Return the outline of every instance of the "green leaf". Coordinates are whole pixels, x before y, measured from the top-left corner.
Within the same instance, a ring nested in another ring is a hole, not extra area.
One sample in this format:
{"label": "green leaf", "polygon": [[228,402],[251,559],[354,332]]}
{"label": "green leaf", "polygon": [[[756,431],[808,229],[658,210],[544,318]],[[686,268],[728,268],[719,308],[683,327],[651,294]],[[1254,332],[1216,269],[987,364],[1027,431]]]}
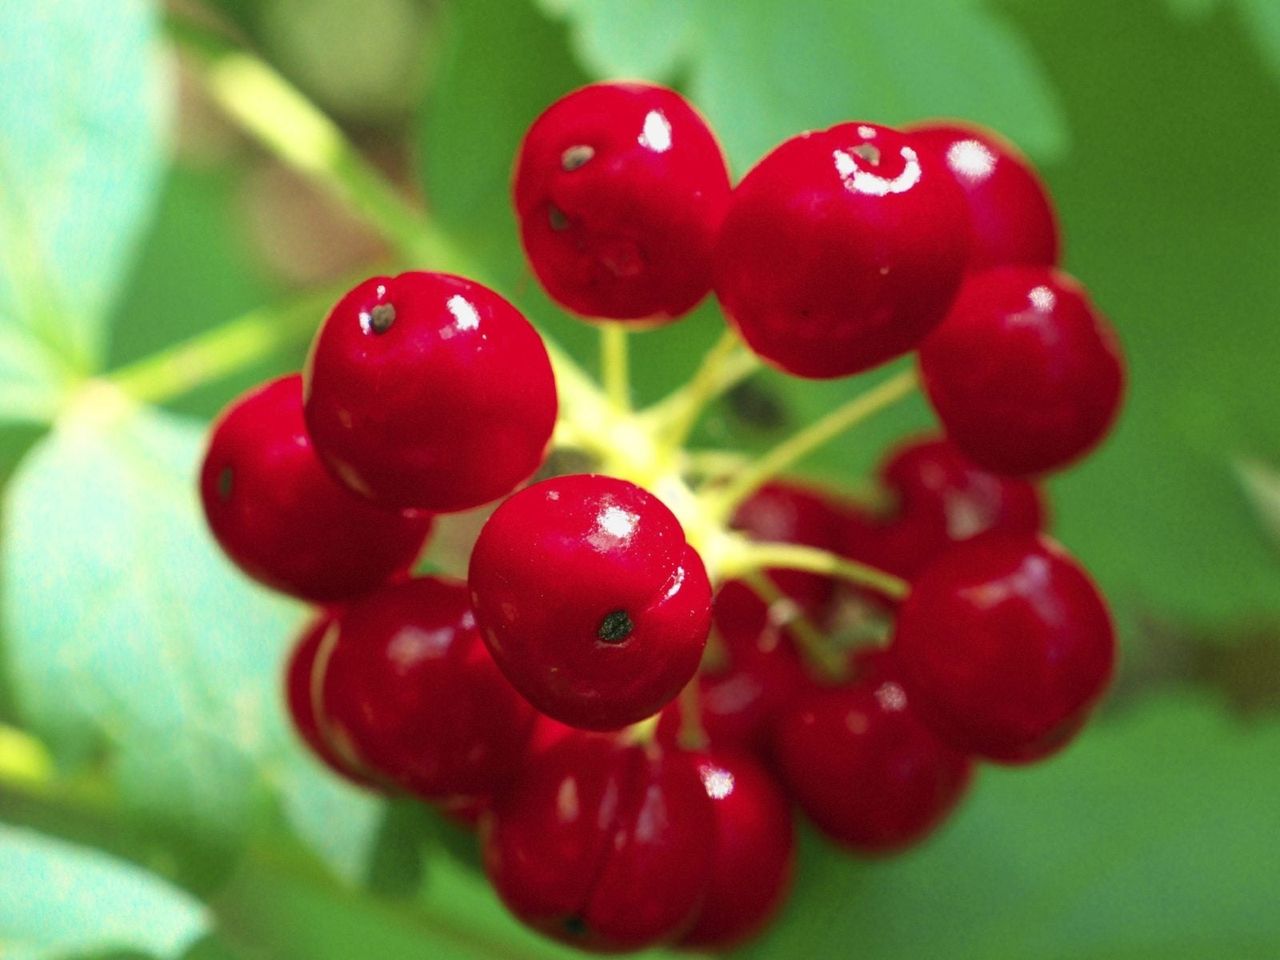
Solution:
{"label": "green leaf", "polygon": [[567,19],[570,24],[574,52],[587,71],[598,77],[619,78],[646,78],[653,81],[669,81],[688,54],[696,36],[695,6],[689,3],[672,3],[661,0],[539,0],[541,8],[549,15]]}
{"label": "green leaf", "polygon": [[204,528],[195,493],[195,478],[204,430],[200,425],[128,407],[127,401],[105,386],[85,396],[25,461],[10,485],[2,553],[6,632],[12,683],[26,717],[62,758],[82,757],[97,747],[110,747],[122,795],[154,815],[231,838],[244,831],[256,782],[253,758],[266,756],[273,745],[277,670],[283,647],[300,620],[297,607],[249,586],[222,558]]}
{"label": "green leaf", "polygon": [[140,950],[161,958],[178,957],[207,930],[208,919],[202,906],[189,896],[134,865],[30,831],[0,824],[0,859],[4,872],[4,883],[0,885],[0,954],[8,960],[31,960],[107,950]]}
{"label": "green leaf", "polygon": [[163,159],[162,120],[166,112],[164,74],[155,8],[145,0],[101,4],[87,0],[50,0],[38,4],[8,3],[0,6],[0,31],[6,50],[0,61],[0,117],[5,118],[5,135],[0,141],[0,358],[0,419],[47,418],[68,370],[88,372],[100,365],[105,345],[104,320],[156,191]]}
{"label": "green leaf", "polygon": [[[1275,368],[1280,352],[1280,295],[1270,251],[1280,250],[1280,167],[1271,160],[1280,149],[1280,103],[1273,80],[1250,53],[1251,39],[1232,18],[1218,17],[1193,28],[1141,5],[1092,2],[1086,7],[1063,1],[1018,7],[1026,32],[1033,38],[1073,120],[1076,139],[1069,161],[1046,171],[1064,221],[1069,270],[1088,284],[1099,307],[1110,316],[1125,346],[1131,385],[1117,430],[1098,453],[1061,476],[1053,485],[1056,531],[1098,576],[1114,604],[1131,622],[1151,613],[1201,629],[1204,636],[1224,636],[1223,625],[1280,615],[1280,571],[1272,543],[1238,482],[1235,465],[1243,459],[1273,461],[1280,444]],[[1249,149],[1234,155],[1229,176],[1207,176],[1199,132],[1226,124]],[[1082,44],[1090,49],[1090,70],[1079,68]],[[1158,174],[1144,169],[1150,157],[1160,157]]]}
{"label": "green leaf", "polygon": [[669,82],[677,65],[687,64],[689,92],[707,114],[739,171],[744,170],[774,145],[797,132],[859,118],[898,123],[938,116],[965,117],[992,125],[1041,158],[1060,154],[1067,143],[1063,117],[1047,80],[1025,42],[1002,19],[978,3],[946,0],[881,5],[812,0],[789,4],[750,0],[728,4],[706,1],[678,4],[545,0],[543,4],[571,21],[575,50],[586,67],[599,78],[639,76]]}
{"label": "green leaf", "polygon": [[1270,537],[1274,546],[1280,549],[1280,471],[1258,461],[1245,461],[1238,464],[1236,468],[1241,484],[1254,506],[1260,525]]}
{"label": "green leaf", "polygon": [[279,684],[282,658],[300,623],[301,608],[248,582],[219,552],[204,525],[194,488],[205,426],[133,407],[105,386],[86,396],[24,462],[9,488],[1,557],[9,677],[26,720],[67,765],[105,750],[120,794],[130,807],[206,846],[236,845],[248,830],[256,801],[276,791],[292,824],[337,870],[349,876],[376,834],[380,805],[339,784],[303,753],[286,728]]}
{"label": "green leaf", "polygon": [[1262,54],[1276,79],[1280,81],[1280,5],[1273,0],[1237,0],[1242,20],[1252,35],[1259,51]]}
{"label": "green leaf", "polygon": [[893,861],[860,863],[807,835],[789,908],[762,939],[742,952],[743,957],[842,956],[855,944],[859,958],[946,957],[950,960],[1024,960],[1028,957],[1065,958],[1229,957],[1262,959],[1280,954],[1280,869],[1273,840],[1280,835],[1280,766],[1280,722],[1254,729],[1242,728],[1204,701],[1165,698],[1090,731],[1074,749],[1043,766],[1020,770],[983,770],[976,791],[953,824],[930,845]]}

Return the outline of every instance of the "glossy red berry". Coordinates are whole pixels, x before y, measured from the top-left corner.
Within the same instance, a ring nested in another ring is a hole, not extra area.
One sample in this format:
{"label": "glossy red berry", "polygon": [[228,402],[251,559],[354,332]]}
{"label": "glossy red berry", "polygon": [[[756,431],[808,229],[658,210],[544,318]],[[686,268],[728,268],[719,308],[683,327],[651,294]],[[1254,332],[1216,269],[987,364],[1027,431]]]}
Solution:
{"label": "glossy red berry", "polygon": [[519,919],[546,934],[579,947],[602,950],[631,950],[675,939],[687,930],[706,897],[715,833],[711,803],[689,755],[654,747],[622,746],[614,738],[580,735],[565,741],[533,762],[496,804],[484,844],[486,870],[500,898]]}
{"label": "glossy red berry", "polygon": [[396,513],[376,508],[334,480],[318,460],[303,421],[301,376],[293,375],[276,379],[241,396],[226,409],[214,425],[201,472],[200,491],[208,525],[226,554],[246,573],[269,587],[318,604],[351,598],[375,588],[407,570],[414,563],[431,528],[431,517],[423,513]]}
{"label": "glossy red berry", "polygon": [[[817,491],[786,482],[773,482],[762,487],[739,506],[732,519],[731,526],[757,541],[799,544],[832,551],[839,550],[842,513]],[[768,570],[768,575],[777,587],[809,616],[820,618],[834,591],[835,582],[829,577],[793,570]]]}
{"label": "glossy red berry", "polygon": [[371,778],[354,766],[353,762],[340,756],[324,733],[324,723],[315,708],[318,691],[316,687],[314,666],[321,646],[327,636],[336,633],[336,623],[331,615],[323,614],[310,623],[294,646],[287,663],[285,673],[285,701],[295,731],[314,755],[336,773],[363,786],[371,785]]}
{"label": "glossy red berry", "polygon": [[1047,510],[1038,488],[1027,480],[995,474],[976,465],[948,440],[937,438],[909,440],[892,452],[879,471],[882,483],[897,496],[894,508],[879,536],[882,565],[899,576],[911,578],[951,545],[990,530],[1029,534],[1040,532],[1047,522]]}
{"label": "glossy red berry", "polygon": [[524,248],[535,273],[551,297],[570,310],[588,318],[669,321],[687,312],[710,291],[712,252],[730,192],[730,180],[719,145],[704,119],[678,94],[666,88],[637,83],[598,83],[570,93],[545,110],[526,134],[515,166],[514,197]]}
{"label": "glossy red berry", "polygon": [[943,742],[917,714],[914,695],[909,698],[894,666],[881,651],[861,658],[854,682],[836,689],[814,689],[797,701],[776,723],[774,745],[775,762],[789,795],[826,836],[860,854],[892,853],[916,843],[936,829],[957,804],[971,778],[972,764],[966,755]]}
{"label": "glossy red berry", "polygon": [[814,378],[844,377],[871,368],[912,349],[944,317],[964,274],[969,240],[964,196],[941,161],[899,131],[866,123],[845,123],[825,131],[802,134],[783,143],[758,163],[735,189],[720,235],[715,262],[715,291],[726,312],[751,348],[768,362],[792,374]]}
{"label": "glossy red berry", "polygon": [[658,498],[630,482],[605,476],[577,475],[542,481],[510,497],[485,524],[471,555],[469,581],[477,617],[493,656],[508,678],[539,710],[564,723],[588,729],[616,729],[652,715],[675,696],[696,671],[711,623],[711,589],[701,558],[686,541],[678,520]]}
{"label": "glossy red berry", "polygon": [[319,454],[331,471],[355,491],[389,508],[413,507],[445,512],[467,509],[509,493],[540,466],[556,420],[557,400],[551,367],[543,342],[528,321],[502,297],[478,283],[450,275],[412,271],[395,277],[373,277],[346,293],[328,317],[313,343],[306,373],[306,419]]}
{"label": "glossy red berry", "polygon": [[1106,605],[1086,572],[1066,552],[1047,538],[992,532],[953,546],[922,572],[900,610],[893,644],[915,705],[940,735],[959,747],[998,761],[1016,763],[1039,759],[1066,744],[1105,690],[1113,670],[1116,643]]}
{"label": "glossy red berry", "polygon": [[1060,271],[1035,267],[1003,267],[972,276],[966,282],[945,321],[924,341],[919,352],[920,370],[927,393],[950,438],[975,462],[995,472],[1017,475],[1034,474],[1060,468],[1093,448],[1109,430],[1121,403],[1125,377],[1120,347],[1108,321],[1095,309],[1082,285]]}
{"label": "glossy red berry", "polygon": [[1048,191],[1030,163],[1014,145],[993,131],[969,124],[933,122],[905,128],[915,141],[942,158],[967,199],[971,234],[969,269],[974,272],[997,266],[1017,264],[1055,266],[1060,258],[1060,241],[1058,223]]}
{"label": "glossy red berry", "polygon": [[[771,621],[767,605],[740,581],[729,581],[714,595],[713,622],[721,644],[718,658],[707,657],[697,678],[700,727],[713,747],[765,752],[773,719],[811,682],[801,658],[780,624]],[[679,743],[684,727],[682,704],[678,700],[665,707],[658,728],[659,740],[672,745]]]}
{"label": "glossy red berry", "polygon": [[408,791],[433,799],[486,795],[507,782],[519,766],[534,723],[535,713],[503,677],[480,639],[462,582],[422,577],[392,586],[352,603],[337,620],[337,634],[327,661],[321,665],[321,702],[332,738],[344,755],[360,758],[362,767],[376,771]]}
{"label": "glossy red berry", "polygon": [[782,792],[759,763],[746,754],[718,751],[702,756],[695,762],[707,795],[711,801],[715,822],[715,842],[706,897],[693,929],[681,940],[683,946],[722,949],[738,944],[757,932],[771,917],[789,892],[794,852],[794,832],[790,807]]}

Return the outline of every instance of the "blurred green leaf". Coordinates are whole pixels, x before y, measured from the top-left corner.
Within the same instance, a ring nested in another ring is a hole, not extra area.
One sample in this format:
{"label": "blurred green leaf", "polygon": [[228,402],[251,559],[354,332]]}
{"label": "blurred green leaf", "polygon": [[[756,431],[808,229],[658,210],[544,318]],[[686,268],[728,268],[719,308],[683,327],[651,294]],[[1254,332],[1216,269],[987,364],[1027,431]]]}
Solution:
{"label": "blurred green leaf", "polygon": [[0,862],[3,866],[4,883],[0,885],[0,954],[7,960],[32,960],[101,951],[140,950],[161,958],[177,957],[207,930],[208,918],[200,903],[133,864],[30,831],[0,824]]}
{"label": "blurred green leaf", "polygon": [[1253,37],[1259,51],[1263,55],[1276,78],[1280,80],[1280,5],[1273,0],[1237,0],[1241,16],[1245,26]]}
{"label": "blurred green leaf", "polygon": [[1280,471],[1258,461],[1245,461],[1237,464],[1236,468],[1241,484],[1254,506],[1260,525],[1271,538],[1274,546],[1280,549]]}
{"label": "blurred green leaf", "polygon": [[677,4],[543,0],[544,6],[570,19],[576,53],[595,77],[638,77],[670,82],[678,64],[687,72],[691,98],[706,112],[740,173],[780,141],[799,132],[857,118],[896,123],[936,116],[966,117],[998,128],[1035,156],[1058,156],[1067,143],[1063,119],[1051,87],[1026,42],[983,3],[945,0],[892,4],[854,4],[831,0],[784,4],[755,0],[727,4],[705,1]]}
{"label": "blurred green leaf", "polygon": [[156,191],[164,157],[162,126],[168,92],[157,36],[157,13],[147,0],[103,4],[84,0],[51,0],[39,4],[9,3],[0,6],[0,33],[6,48],[0,60],[0,113],[6,133],[0,141],[0,390],[0,419],[47,417],[69,371],[92,371],[101,364],[106,338],[103,324]]}
{"label": "blurred green leaf", "polygon": [[1088,733],[1074,749],[1044,766],[1022,770],[984,769],[973,797],[952,825],[930,845],[888,863],[859,863],[809,836],[805,842],[790,907],[760,941],[741,952],[744,957],[842,956],[854,947],[859,958],[946,957],[950,960],[1024,960],[1028,957],[1133,960],[1152,957],[1264,959],[1280,955],[1280,869],[1274,840],[1280,836],[1280,766],[1280,723],[1244,729],[1201,700],[1164,698]]}
{"label": "blurred green leaf", "polygon": [[194,484],[206,427],[197,423],[135,408],[105,386],[84,398],[24,462],[9,489],[0,554],[9,675],[21,714],[67,765],[105,752],[122,799],[152,822],[167,824],[199,846],[235,848],[249,827],[256,802],[274,788],[293,827],[339,872],[352,877],[376,838],[380,804],[339,783],[304,754],[287,731],[279,685],[281,659],[300,621],[300,607],[251,584],[228,563],[206,532]]}
{"label": "blurred green leaf", "polygon": [[[1118,428],[1099,452],[1054,481],[1056,530],[1098,576],[1113,602],[1130,620],[1149,612],[1202,627],[1206,638],[1223,634],[1223,624],[1280,614],[1280,562],[1237,478],[1234,464],[1246,458],[1271,462],[1280,446],[1276,368],[1280,352],[1280,290],[1275,281],[1275,253],[1280,250],[1280,165],[1280,102],[1273,79],[1250,54],[1250,40],[1234,17],[1214,17],[1193,28],[1174,20],[1161,3],[1090,4],[1087,17],[1072,0],[1048,0],[1015,8],[1062,96],[1076,139],[1069,161],[1046,171],[1064,222],[1069,270],[1086,282],[1122,337],[1130,369],[1130,389]],[[1225,166],[1208,165],[1199,147],[1204,130],[1229,130],[1240,147]],[[1081,69],[1080,50],[1088,48],[1090,68]]]}

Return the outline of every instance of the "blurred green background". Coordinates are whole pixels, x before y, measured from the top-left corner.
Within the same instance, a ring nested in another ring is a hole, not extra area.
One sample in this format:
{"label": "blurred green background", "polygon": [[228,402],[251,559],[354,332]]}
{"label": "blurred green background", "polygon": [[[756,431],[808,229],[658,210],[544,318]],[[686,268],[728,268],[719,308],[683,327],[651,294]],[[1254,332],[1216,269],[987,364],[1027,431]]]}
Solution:
{"label": "blurred green background", "polygon": [[[262,57],[316,103],[485,275],[590,367],[596,335],[548,306],[521,262],[505,187],[523,128],[553,98],[593,77],[643,77],[678,85],[711,118],[739,175],[776,142],[800,130],[858,117],[891,123],[950,114],[988,123],[1018,142],[1041,167],[1059,203],[1070,270],[1086,282],[1123,337],[1133,378],[1121,426],[1098,455],[1052,483],[1056,534],[1098,574],[1124,630],[1121,678],[1099,721],[1063,757],[1028,771],[985,770],[968,804],[935,841],[892,862],[852,862],[806,834],[794,898],[747,956],[1276,960],[1280,955],[1280,141],[1280,3],[1275,0],[904,0],[868,3],[683,0],[228,0],[163,8],[145,0],[33,0],[0,8],[0,957],[538,958],[570,955],[521,931],[489,894],[467,835],[411,804],[378,802],[332,781],[291,742],[276,693],[279,663],[305,611],[251,587],[212,549],[194,503],[193,476],[209,416],[264,375],[297,368],[332,289],[395,261],[392,249],[332,189],[283,162],[224,116],[216,97],[253,83],[210,52],[176,54],[164,16]],[[881,375],[818,385],[767,375],[713,411],[701,439],[763,449]],[[256,361],[136,404],[101,377],[257,309],[240,344]],[[721,324],[709,307],[680,325],[636,338],[637,390],[648,399],[684,379]],[[858,484],[890,439],[930,422],[921,402],[874,421],[804,465],[816,478]],[[258,98],[256,110],[302,153],[316,131],[288,124],[289,105]]]}

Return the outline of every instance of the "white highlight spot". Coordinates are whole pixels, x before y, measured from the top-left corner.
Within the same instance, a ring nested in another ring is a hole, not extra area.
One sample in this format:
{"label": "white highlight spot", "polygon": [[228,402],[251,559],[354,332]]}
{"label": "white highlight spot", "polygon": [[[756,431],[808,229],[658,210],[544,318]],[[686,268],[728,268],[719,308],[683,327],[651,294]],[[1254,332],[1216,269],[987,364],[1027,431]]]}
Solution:
{"label": "white highlight spot", "polygon": [[651,110],[646,114],[643,124],[643,129],[638,141],[641,146],[658,153],[666,152],[672,147],[672,131],[670,123],[662,112],[657,110]]}
{"label": "white highlight spot", "polygon": [[948,148],[946,158],[949,166],[955,174],[972,184],[977,184],[989,177],[995,168],[996,156],[990,149],[977,140],[970,139],[955,142]]}
{"label": "white highlight spot", "polygon": [[462,295],[455,294],[448,299],[446,303],[447,308],[454,318],[457,329],[467,331],[479,329],[480,319],[477,311],[473,305]]}
{"label": "white highlight spot", "polygon": [[1039,311],[1044,312],[1048,312],[1052,311],[1056,303],[1056,297],[1053,291],[1048,287],[1044,285],[1039,285],[1031,290],[1028,295],[1030,301],[1033,307]]}
{"label": "white highlight spot", "polygon": [[894,682],[885,682],[877,688],[874,695],[883,710],[894,712],[898,712],[906,709],[907,701],[903,688]]}
{"label": "white highlight spot", "polygon": [[704,787],[709,797],[716,800],[723,799],[731,794],[734,788],[734,778],[731,772],[717,767],[706,766],[701,771]]}
{"label": "white highlight spot", "polygon": [[912,188],[920,180],[921,170],[917,154],[911,147],[903,147],[900,152],[905,166],[896,177],[889,178],[864,168],[852,152],[843,150],[833,150],[834,165],[846,188],[852,192],[875,196],[902,193]]}
{"label": "white highlight spot", "polygon": [[601,530],[615,537],[622,539],[629,538],[634,531],[639,518],[636,514],[630,513],[616,506],[609,506],[599,515],[598,524]]}

